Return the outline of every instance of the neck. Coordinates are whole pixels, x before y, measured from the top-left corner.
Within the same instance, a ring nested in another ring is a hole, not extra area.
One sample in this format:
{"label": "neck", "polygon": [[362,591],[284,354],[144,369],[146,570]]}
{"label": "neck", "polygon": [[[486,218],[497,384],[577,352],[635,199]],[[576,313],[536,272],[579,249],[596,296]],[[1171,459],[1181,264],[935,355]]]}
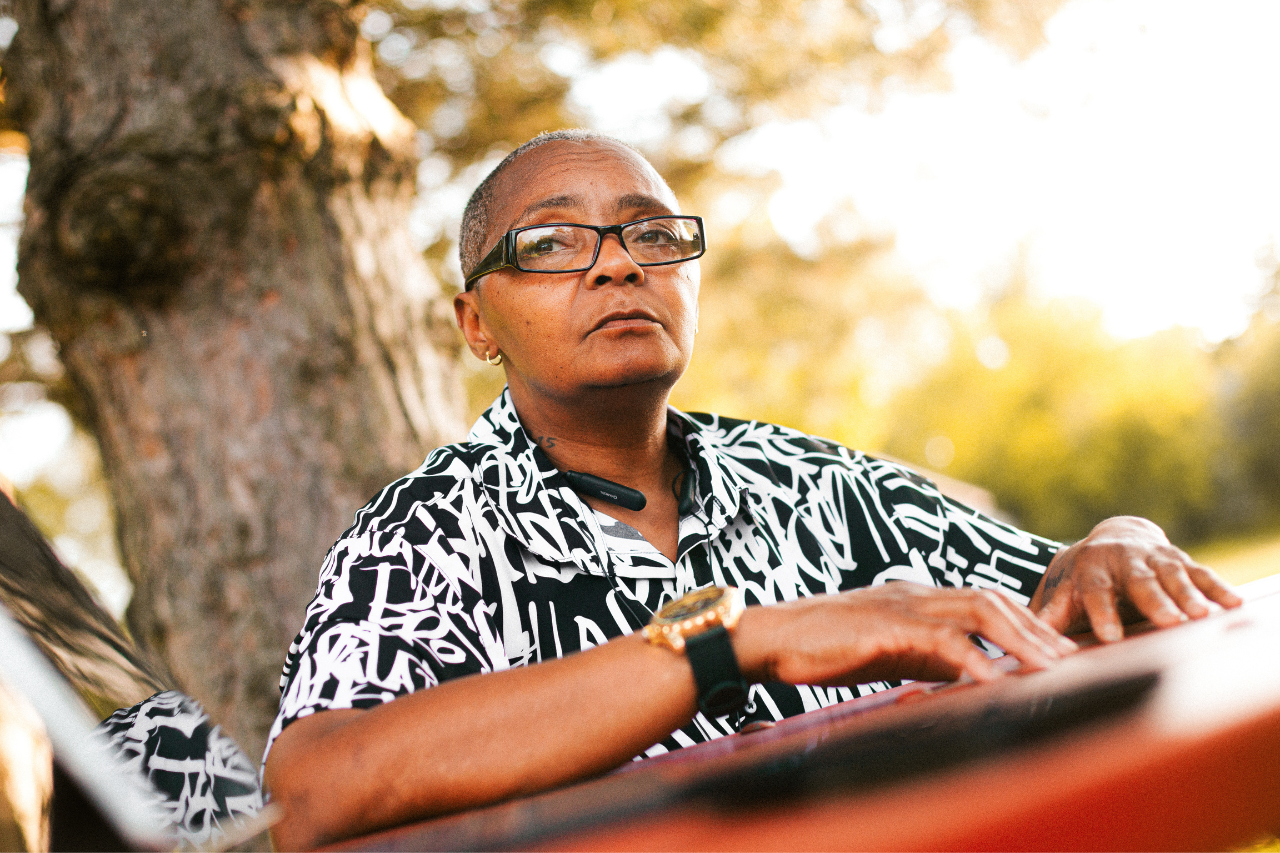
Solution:
{"label": "neck", "polygon": [[591,390],[579,399],[561,400],[533,393],[512,383],[511,392],[520,420],[526,431],[559,469],[585,472],[653,495],[656,490],[670,489],[670,481],[680,467],[666,440],[668,387],[650,388],[639,385]]}

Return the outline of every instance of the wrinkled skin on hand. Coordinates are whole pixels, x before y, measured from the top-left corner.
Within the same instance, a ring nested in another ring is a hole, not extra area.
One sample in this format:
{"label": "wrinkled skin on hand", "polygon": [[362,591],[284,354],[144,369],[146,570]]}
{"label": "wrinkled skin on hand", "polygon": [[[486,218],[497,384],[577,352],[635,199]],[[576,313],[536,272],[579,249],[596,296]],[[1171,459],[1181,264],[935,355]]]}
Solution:
{"label": "wrinkled skin on hand", "polygon": [[903,581],[746,610],[733,643],[745,673],[757,681],[779,680],[797,684],[848,685],[886,679],[952,680],[964,674],[978,681],[992,680],[1003,674],[968,637],[977,634],[997,644],[1029,669],[1043,669],[1076,649],[1075,645],[1037,617],[1027,608],[994,591],[971,588],[941,589]]}
{"label": "wrinkled skin on hand", "polygon": [[1062,633],[1078,633],[1090,629],[1105,643],[1123,638],[1123,623],[1148,619],[1161,628],[1209,615],[1216,605],[1227,608],[1239,606],[1243,600],[1212,570],[1195,562],[1182,550],[1172,545],[1159,527],[1145,519],[1124,516],[1108,519],[1096,526],[1086,538],[1060,551],[1051,563],[1029,606],[1045,622]]}

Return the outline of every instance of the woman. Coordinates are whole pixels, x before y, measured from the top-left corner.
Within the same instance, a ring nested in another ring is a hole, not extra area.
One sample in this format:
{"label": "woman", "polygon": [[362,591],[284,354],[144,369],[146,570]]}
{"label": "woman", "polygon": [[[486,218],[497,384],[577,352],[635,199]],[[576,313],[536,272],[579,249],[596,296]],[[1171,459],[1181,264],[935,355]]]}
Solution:
{"label": "woman", "polygon": [[[999,673],[968,637],[979,634],[1032,668],[1046,667],[1075,647],[1059,632],[1089,627],[1108,640],[1122,636],[1118,607],[1128,603],[1162,626],[1240,603],[1238,597],[1141,519],[1110,519],[1069,549],[1009,528],[942,498],[931,485],[902,469],[780,427],[679,413],[667,406],[668,394],[688,363],[696,329],[702,223],[682,216],[667,184],[640,155],[616,141],[578,131],[541,136],[506,159],[475,193],[464,219],[461,252],[468,288],[454,301],[459,325],[473,354],[505,369],[509,387],[462,444],[438,449],[420,469],[375,497],[329,554],[307,620],[286,664],[281,709],[266,763],[266,782],[287,816],[275,832],[278,846],[290,849],[552,787],[610,769],[643,752],[663,751],[854,695],[848,687],[893,679],[998,678]],[[653,612],[673,600],[707,620],[641,631]],[[741,587],[748,607],[739,614],[731,592],[710,593],[710,604],[681,597],[707,584]]]}

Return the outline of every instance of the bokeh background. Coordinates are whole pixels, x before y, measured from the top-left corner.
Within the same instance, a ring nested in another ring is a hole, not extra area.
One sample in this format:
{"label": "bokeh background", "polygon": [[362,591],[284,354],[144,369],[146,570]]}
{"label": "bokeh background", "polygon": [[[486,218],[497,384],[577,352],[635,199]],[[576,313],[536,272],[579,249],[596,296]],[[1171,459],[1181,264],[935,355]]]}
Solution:
{"label": "bokeh background", "polygon": [[[697,353],[675,396],[676,405],[784,423],[979,486],[1005,515],[1041,535],[1074,540],[1107,514],[1134,513],[1152,517],[1180,543],[1239,582],[1280,571],[1280,160],[1280,50],[1280,5],[1262,0],[1210,4],[1148,0],[906,0],[745,2],[661,0],[403,0],[369,5],[361,31],[375,46],[380,84],[419,129],[418,201],[411,227],[440,280],[459,286],[455,241],[461,208],[476,183],[508,150],[541,130],[586,125],[640,146],[670,180],[687,211],[706,216],[709,232]],[[117,555],[114,515],[97,452],[50,340],[15,290],[15,251],[26,172],[25,139],[12,130],[0,132],[0,467],[46,534],[114,614],[122,613],[132,591]],[[464,363],[471,416],[481,412],[501,387],[500,372],[468,358]],[[18,26],[0,3],[0,48],[7,48]]]}

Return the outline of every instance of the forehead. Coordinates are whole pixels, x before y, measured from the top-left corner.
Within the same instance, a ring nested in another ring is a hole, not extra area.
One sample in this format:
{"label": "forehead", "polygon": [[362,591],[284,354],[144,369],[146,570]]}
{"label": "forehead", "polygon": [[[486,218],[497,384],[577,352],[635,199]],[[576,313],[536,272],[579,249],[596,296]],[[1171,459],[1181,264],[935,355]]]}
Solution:
{"label": "forehead", "polygon": [[491,219],[492,239],[512,228],[525,224],[544,211],[580,215],[586,224],[614,224],[589,220],[614,218],[638,210],[644,215],[678,211],[678,204],[667,184],[647,161],[629,148],[603,140],[578,141],[558,140],[533,149],[509,166],[501,176],[494,190],[494,214]]}

